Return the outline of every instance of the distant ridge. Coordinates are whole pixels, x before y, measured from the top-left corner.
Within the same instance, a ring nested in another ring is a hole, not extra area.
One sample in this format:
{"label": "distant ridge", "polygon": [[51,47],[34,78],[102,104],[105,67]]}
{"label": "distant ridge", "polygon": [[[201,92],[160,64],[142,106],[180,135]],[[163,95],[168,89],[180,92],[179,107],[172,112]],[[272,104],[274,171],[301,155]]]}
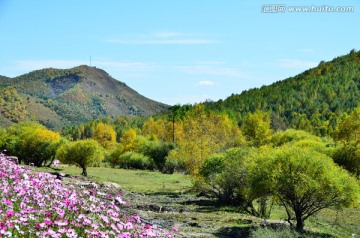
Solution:
{"label": "distant ridge", "polygon": [[112,78],[108,73],[99,68],[82,65],[77,67],[69,69],[58,69],[50,68],[38,70],[13,78],[9,78],[4,76],[0,76],[0,127],[4,127],[16,122],[27,120],[35,120],[52,129],[59,129],[63,127],[86,122],[92,120],[105,117],[115,117],[121,115],[149,115],[160,112],[169,106],[152,100],[141,95],[124,83]]}
{"label": "distant ridge", "polygon": [[336,126],[344,113],[349,113],[356,107],[360,107],[360,51],[351,50],[349,54],[335,58],[328,62],[321,61],[318,66],[307,70],[300,74],[274,83],[270,85],[244,91],[240,94],[234,94],[224,100],[220,100],[216,102],[206,102],[204,103],[209,109],[228,112],[232,116],[237,118],[240,124],[247,113],[259,110],[270,112],[273,129],[285,129],[290,127],[312,131],[318,135],[331,134],[336,128]]}

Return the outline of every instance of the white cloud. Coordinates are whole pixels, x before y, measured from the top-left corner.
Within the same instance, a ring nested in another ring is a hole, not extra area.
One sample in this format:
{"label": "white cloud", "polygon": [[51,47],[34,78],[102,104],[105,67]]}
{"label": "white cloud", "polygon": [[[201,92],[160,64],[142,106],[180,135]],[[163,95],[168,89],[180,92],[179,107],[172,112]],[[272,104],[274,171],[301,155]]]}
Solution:
{"label": "white cloud", "polygon": [[201,65],[222,65],[225,63],[221,61],[197,61],[196,64]]}
{"label": "white cloud", "polygon": [[242,77],[242,73],[239,71],[235,69],[227,67],[220,67],[205,65],[196,65],[194,66],[175,66],[175,68],[180,69],[183,73],[190,74],[200,74],[213,75],[231,77],[238,78]]}
{"label": "white cloud", "polygon": [[127,44],[144,45],[167,44],[187,45],[202,44],[211,44],[218,43],[218,42],[213,40],[199,39],[170,39],[168,40],[109,40],[108,42],[112,43],[123,44]]}
{"label": "white cloud", "polygon": [[209,39],[205,39],[202,37],[198,37],[191,34],[186,34],[186,33],[167,31],[169,32],[160,32],[152,34],[142,35],[137,35],[122,37],[122,39],[109,39],[104,41],[109,43],[124,44],[147,45],[162,44],[166,45],[170,44],[183,45],[206,44],[210,44],[219,43],[218,41]]}
{"label": "white cloud", "polygon": [[173,32],[170,31],[166,32],[159,32],[152,35],[155,37],[160,38],[164,38],[175,37],[182,36],[186,35],[186,34],[178,32]]}
{"label": "white cloud", "polygon": [[200,81],[195,85],[200,86],[214,86],[214,83],[211,81],[207,80],[204,80]]}
{"label": "white cloud", "polygon": [[316,66],[319,64],[316,62],[305,61],[290,59],[280,59],[277,65],[282,68],[299,69],[308,69]]}

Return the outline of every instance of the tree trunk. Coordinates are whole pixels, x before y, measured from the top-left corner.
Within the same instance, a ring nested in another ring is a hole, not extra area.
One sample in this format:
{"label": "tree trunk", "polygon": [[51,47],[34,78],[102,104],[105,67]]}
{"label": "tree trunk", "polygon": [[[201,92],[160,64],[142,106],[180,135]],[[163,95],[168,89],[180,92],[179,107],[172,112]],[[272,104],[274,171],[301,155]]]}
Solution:
{"label": "tree trunk", "polygon": [[303,233],[304,231],[304,221],[303,221],[301,212],[299,212],[295,211],[296,221],[296,231],[300,233]]}
{"label": "tree trunk", "polygon": [[260,198],[259,206],[260,206],[259,212],[262,218],[268,218],[267,213],[267,201],[266,197],[261,197],[263,198]]}
{"label": "tree trunk", "polygon": [[54,156],[50,159],[50,163],[48,163],[47,167],[49,167],[50,168],[53,163],[55,159],[55,156]]}
{"label": "tree trunk", "polygon": [[83,169],[82,174],[80,175],[87,176],[87,172],[86,167],[81,168]]}

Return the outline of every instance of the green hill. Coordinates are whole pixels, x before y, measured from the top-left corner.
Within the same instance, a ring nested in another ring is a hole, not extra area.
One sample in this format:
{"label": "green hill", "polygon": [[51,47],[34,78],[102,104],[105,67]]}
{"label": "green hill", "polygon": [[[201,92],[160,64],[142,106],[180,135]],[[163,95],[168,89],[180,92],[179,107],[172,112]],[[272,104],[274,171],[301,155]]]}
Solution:
{"label": "green hill", "polygon": [[113,117],[121,115],[148,115],[160,112],[168,107],[167,105],[153,101],[141,95],[126,85],[126,84],[116,80],[104,71],[95,67],[80,66],[70,69],[61,70],[51,68],[34,71],[14,78],[0,76],[0,126],[6,126],[12,123],[27,120],[36,120],[48,127],[52,129],[59,129],[63,127],[86,122],[92,120],[104,117]]}
{"label": "green hill", "polygon": [[290,127],[312,131],[316,134],[322,135],[331,133],[335,128],[339,119],[345,112],[349,112],[359,105],[360,99],[360,51],[352,50],[349,54],[336,58],[329,62],[320,62],[318,66],[308,70],[296,76],[271,84],[271,85],[244,91],[240,94],[232,95],[226,99],[215,102],[208,102],[204,103],[208,108],[226,112],[238,119],[240,124],[244,115],[249,112],[253,112],[257,109],[270,112],[272,119],[272,127],[275,129],[284,129]]}

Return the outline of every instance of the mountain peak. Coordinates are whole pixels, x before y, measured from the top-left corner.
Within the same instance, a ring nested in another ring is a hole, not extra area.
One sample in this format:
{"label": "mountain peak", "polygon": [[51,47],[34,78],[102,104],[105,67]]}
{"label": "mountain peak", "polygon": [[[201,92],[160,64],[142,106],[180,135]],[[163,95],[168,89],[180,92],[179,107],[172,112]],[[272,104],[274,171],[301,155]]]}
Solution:
{"label": "mountain peak", "polygon": [[69,71],[74,72],[81,73],[88,77],[92,78],[101,77],[110,77],[110,75],[104,70],[96,67],[96,66],[81,65],[73,68],[69,69]]}
{"label": "mountain peak", "polygon": [[[0,88],[4,89],[10,86],[12,86],[20,96],[20,104],[24,105],[29,115],[27,119],[33,118],[48,127],[54,129],[59,129],[66,126],[82,123],[92,120],[105,117],[115,117],[121,115],[148,115],[160,112],[168,107],[167,105],[151,100],[141,95],[129,87],[124,83],[113,78],[105,71],[96,67],[92,67],[84,65],[82,65],[69,69],[61,69],[49,68],[35,71],[13,78],[0,77]],[[2,115],[0,110],[0,122],[4,122],[5,115]],[[9,122],[1,124],[8,125],[13,121],[9,115]]]}

